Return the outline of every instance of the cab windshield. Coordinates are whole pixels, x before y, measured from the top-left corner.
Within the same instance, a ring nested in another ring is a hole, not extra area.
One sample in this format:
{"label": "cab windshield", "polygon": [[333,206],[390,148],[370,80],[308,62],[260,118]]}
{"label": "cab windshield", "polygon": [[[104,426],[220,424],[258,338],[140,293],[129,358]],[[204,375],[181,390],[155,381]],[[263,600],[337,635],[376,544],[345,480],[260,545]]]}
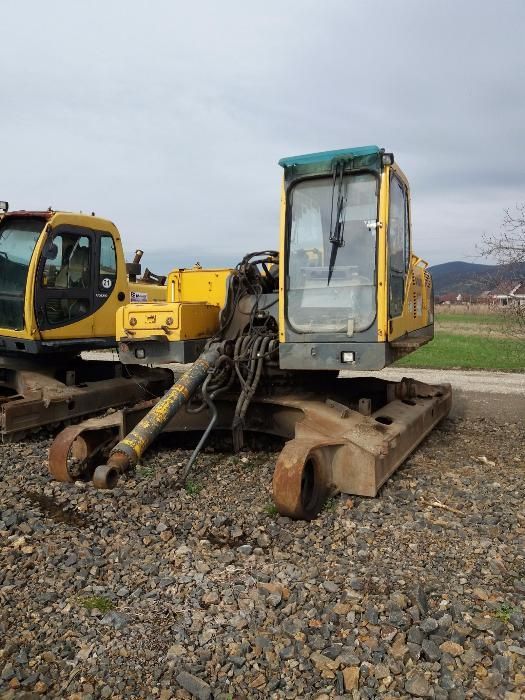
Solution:
{"label": "cab windshield", "polygon": [[344,333],[348,335],[364,330],[373,323],[376,313],[375,272],[376,262],[377,200],[377,180],[373,174],[364,173],[331,178],[306,180],[294,186],[289,197],[291,212],[287,282],[288,286],[287,318],[293,329],[302,333]]}
{"label": "cab windshield", "polygon": [[24,305],[25,291],[29,265],[35,246],[43,227],[43,221],[39,219],[24,218],[18,219],[5,218],[0,224],[0,328],[15,330],[22,330],[24,326]]}

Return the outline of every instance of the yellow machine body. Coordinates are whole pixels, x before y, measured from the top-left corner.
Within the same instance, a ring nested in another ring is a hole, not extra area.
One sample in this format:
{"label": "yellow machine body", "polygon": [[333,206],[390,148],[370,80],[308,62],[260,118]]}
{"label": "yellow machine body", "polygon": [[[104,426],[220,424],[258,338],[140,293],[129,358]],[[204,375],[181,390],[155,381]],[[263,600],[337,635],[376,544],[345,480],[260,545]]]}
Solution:
{"label": "yellow machine body", "polygon": [[210,337],[218,330],[220,306],[197,301],[195,302],[161,302],[146,304],[137,304],[122,306],[117,313],[117,336],[119,341],[126,340],[162,340],[177,341]]}
{"label": "yellow machine body", "polygon": [[[413,253],[412,236],[410,188],[408,181],[401,169],[396,164],[386,167],[382,177],[380,196],[380,206],[385,209],[384,216],[380,221],[379,250],[380,259],[386,262],[377,269],[382,269],[383,284],[378,286],[378,313],[380,320],[378,332],[378,340],[382,340],[386,337],[391,342],[423,329],[428,329],[426,341],[430,339],[433,332],[434,315],[432,282],[430,274],[427,270],[428,263]],[[406,266],[402,274],[403,300],[401,307],[397,313],[391,307],[390,301],[391,285],[389,275],[390,246],[389,235],[392,224],[391,187],[394,177],[402,184],[406,194]]]}
{"label": "yellow machine body", "polygon": [[222,308],[225,304],[228,279],[232,273],[232,268],[204,269],[198,266],[188,269],[179,269],[171,271],[167,278],[167,302],[204,302]]}
{"label": "yellow machine body", "polygon": [[[114,488],[121,473],[137,464],[156,437],[164,431],[202,433],[196,447],[178,478],[182,486],[212,431],[230,431],[234,451],[241,450],[249,433],[261,433],[286,440],[273,475],[273,499],[280,514],[310,520],[318,515],[328,495],[337,491],[371,497],[451,407],[450,385],[433,386],[405,378],[400,383],[365,375],[344,376],[339,370],[379,370],[427,341],[433,336],[432,285],[426,263],[412,253],[409,184],[391,155],[374,145],[281,159],[284,172],[279,250],[265,250],[246,254],[233,269],[174,270],[169,277],[164,301],[126,305],[116,311],[119,358],[127,364],[191,363],[161,398],[64,431],[50,449],[49,469],[57,479],[75,481],[81,473],[99,488]],[[82,453],[80,467],[67,457]]]}
{"label": "yellow machine body", "polygon": [[[279,161],[285,170],[282,190],[277,302],[273,308],[279,335],[279,364],[283,370],[378,370],[433,338],[433,304],[432,283],[426,262],[413,253],[409,183],[391,155],[373,146],[292,157]],[[219,311],[226,303],[227,280],[234,270],[174,270],[168,277],[166,303],[141,305],[139,319],[136,308],[126,307],[120,310],[117,323],[117,339],[125,343],[121,357],[124,362],[172,360],[180,355],[169,344],[214,336],[219,326]],[[162,341],[162,350],[152,347],[155,340]],[[142,341],[149,341],[149,346],[136,347]],[[338,198],[341,204],[338,213],[334,209]],[[204,346],[200,342],[194,349],[198,351]],[[185,359],[195,359],[189,352]]]}
{"label": "yellow machine body", "polygon": [[190,362],[203,349],[204,343],[218,331],[220,324],[220,313],[226,304],[227,284],[232,272],[230,268],[206,269],[197,267],[189,269],[175,269],[168,275],[165,302],[126,305],[117,310],[116,333],[121,360],[128,363],[137,363],[159,361]]}
{"label": "yellow machine body", "polygon": [[115,346],[115,320],[117,309],[125,304],[136,301],[149,302],[166,298],[166,286],[137,281],[131,283],[128,277],[121,238],[118,230],[112,222],[95,216],[55,211],[39,212],[22,211],[5,214],[0,221],[0,352],[46,353]]}

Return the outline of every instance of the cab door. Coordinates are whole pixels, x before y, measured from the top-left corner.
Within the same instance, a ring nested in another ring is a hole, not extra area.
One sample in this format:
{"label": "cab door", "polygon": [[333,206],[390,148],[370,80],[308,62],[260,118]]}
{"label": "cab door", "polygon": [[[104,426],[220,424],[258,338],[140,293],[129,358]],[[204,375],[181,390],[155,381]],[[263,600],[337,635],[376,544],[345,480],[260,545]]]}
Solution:
{"label": "cab door", "polygon": [[[38,268],[35,295],[35,308],[37,324],[40,331],[52,331],[65,328],[91,316],[94,306],[95,235],[91,230],[73,226],[61,225],[51,230],[43,249]],[[67,331],[63,334],[51,334],[56,337],[78,337],[77,329],[71,329],[72,333]],[[84,325],[89,336],[90,323]]]}
{"label": "cab door", "polygon": [[[35,293],[35,309],[38,328],[43,340],[107,338],[114,342],[116,304],[124,301],[124,293],[116,293],[118,277],[117,258],[115,238],[109,231],[102,231],[62,223],[52,229],[44,246],[38,266]],[[116,303],[108,303],[111,298]]]}

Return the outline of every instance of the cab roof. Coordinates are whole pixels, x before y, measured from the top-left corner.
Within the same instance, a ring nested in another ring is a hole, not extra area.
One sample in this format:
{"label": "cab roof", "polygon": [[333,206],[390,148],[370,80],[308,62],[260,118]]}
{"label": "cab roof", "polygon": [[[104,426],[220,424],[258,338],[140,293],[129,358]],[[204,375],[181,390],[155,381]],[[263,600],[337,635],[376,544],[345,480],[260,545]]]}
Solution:
{"label": "cab roof", "polygon": [[56,212],[48,210],[43,211],[39,210],[12,210],[5,213],[5,218],[20,217],[42,218],[47,220],[51,218]]}
{"label": "cab roof", "polygon": [[295,166],[315,164],[320,165],[329,163],[330,164],[335,160],[348,160],[368,156],[373,156],[378,155],[384,150],[375,145],[367,145],[369,146],[353,147],[342,149],[325,151],[288,157],[283,158],[279,160],[279,164],[284,168],[289,168]]}
{"label": "cab roof", "polygon": [[27,218],[40,219],[45,222],[49,222],[52,224],[70,224],[76,226],[82,226],[96,230],[103,231],[112,231],[118,235],[118,231],[115,225],[108,219],[103,218],[96,215],[82,212],[70,212],[59,210],[51,210],[14,210],[8,212],[0,218],[1,221],[17,218]]}
{"label": "cab roof", "polygon": [[342,163],[345,170],[352,170],[367,169],[380,173],[382,169],[382,156],[385,150],[375,145],[357,147],[319,152],[282,158],[279,163],[284,169],[285,182],[289,183],[303,177],[327,175],[334,172],[334,165]]}

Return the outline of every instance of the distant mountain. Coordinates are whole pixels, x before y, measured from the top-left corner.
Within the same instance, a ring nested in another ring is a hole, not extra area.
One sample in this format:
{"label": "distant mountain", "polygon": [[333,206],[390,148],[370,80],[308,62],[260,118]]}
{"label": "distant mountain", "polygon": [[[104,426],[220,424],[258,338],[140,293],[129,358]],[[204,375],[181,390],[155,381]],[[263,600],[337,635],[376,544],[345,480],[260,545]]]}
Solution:
{"label": "distant mountain", "polygon": [[432,275],[435,295],[458,294],[465,296],[476,296],[495,287],[503,281],[525,279],[525,264],[509,265],[488,265],[458,261],[454,261],[433,266],[429,268]]}

